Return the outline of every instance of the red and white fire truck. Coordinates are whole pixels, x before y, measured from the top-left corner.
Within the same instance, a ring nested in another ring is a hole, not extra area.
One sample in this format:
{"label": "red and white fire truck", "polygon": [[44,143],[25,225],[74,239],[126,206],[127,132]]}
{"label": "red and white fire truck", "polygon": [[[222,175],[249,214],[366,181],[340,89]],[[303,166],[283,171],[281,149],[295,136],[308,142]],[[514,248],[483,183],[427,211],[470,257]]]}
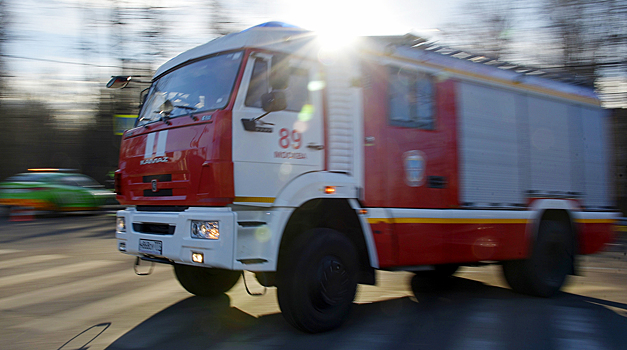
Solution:
{"label": "red and white fire truck", "polygon": [[[595,253],[612,239],[612,225],[616,217],[610,192],[607,118],[591,87],[548,78],[546,72],[500,63],[484,57],[442,50],[412,36],[364,37],[339,49],[330,49],[314,33],[274,21],[219,38],[181,54],[159,68],[143,101],[135,127],[124,132],[115,184],[118,201],[130,207],[117,213],[118,250],[144,260],[171,264],[183,288],[198,296],[210,296],[230,290],[244,270],[254,272],[262,286],[276,286],[279,304],[286,321],[306,332],[318,332],[338,327],[347,318],[358,284],[375,284],[375,270],[413,271],[437,278],[449,276],[460,266],[487,263],[501,263],[506,280],[515,291],[546,297],[558,292],[567,275],[575,273],[575,255]],[[114,77],[109,86],[125,85],[129,78]]]}

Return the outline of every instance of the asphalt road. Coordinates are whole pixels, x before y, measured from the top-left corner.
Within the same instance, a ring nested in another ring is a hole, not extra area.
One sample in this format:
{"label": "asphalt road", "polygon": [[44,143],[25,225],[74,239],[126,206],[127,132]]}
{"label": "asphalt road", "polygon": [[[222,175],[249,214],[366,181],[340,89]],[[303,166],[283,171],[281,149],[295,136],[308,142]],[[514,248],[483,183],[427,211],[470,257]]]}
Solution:
{"label": "asphalt road", "polygon": [[[211,299],[192,296],[179,286],[169,266],[157,265],[150,276],[136,276],[133,270],[133,258],[117,252],[113,229],[115,217],[101,213],[97,215],[75,215],[41,218],[28,222],[9,222],[4,218],[0,219],[0,349],[11,349],[334,349],[627,349],[627,243],[620,241],[606,252],[581,258],[580,265],[583,276],[572,277],[562,293],[550,299],[528,297],[512,293],[503,281],[498,266],[464,268],[458,272],[449,288],[415,298],[408,287],[411,274],[402,272],[380,272],[378,286],[361,286],[349,320],[341,329],[324,334],[308,335],[295,330],[283,320],[276,299],[276,290],[270,287],[263,296],[247,296],[242,280],[226,295]],[[251,274],[247,274],[247,282],[254,293],[264,291]]]}

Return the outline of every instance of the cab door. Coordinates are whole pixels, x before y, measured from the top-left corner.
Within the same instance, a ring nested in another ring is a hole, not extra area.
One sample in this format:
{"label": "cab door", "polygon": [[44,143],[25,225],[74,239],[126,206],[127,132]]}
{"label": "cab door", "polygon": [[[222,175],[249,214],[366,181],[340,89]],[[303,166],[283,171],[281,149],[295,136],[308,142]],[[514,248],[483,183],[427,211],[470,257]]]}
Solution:
{"label": "cab door", "polygon": [[366,66],[368,80],[365,106],[365,196],[367,206],[387,207],[392,219],[389,237],[385,237],[392,247],[389,265],[416,265],[442,263],[444,255],[445,231],[432,222],[436,211],[420,209],[438,209],[453,208],[457,206],[456,147],[455,107],[453,89],[455,84],[450,80],[438,80],[434,74],[418,67],[372,64]]}
{"label": "cab door", "polygon": [[438,209],[455,207],[458,203],[456,194],[457,186],[456,168],[457,164],[456,128],[454,118],[455,104],[453,91],[454,87],[452,80],[439,81],[434,74],[419,69],[365,62],[364,67],[364,74],[366,82],[364,90],[365,174],[365,204],[370,207]]}
{"label": "cab door", "polygon": [[[233,154],[235,189],[235,202],[270,205],[281,189],[294,178],[304,173],[322,170],[324,165],[322,95],[321,90],[310,88],[318,73],[318,66],[313,62],[280,54],[252,52],[248,59],[233,111]],[[262,97],[273,90],[272,78],[276,75],[287,77],[287,85],[281,87],[286,97],[287,106],[284,110],[268,113],[262,109]]]}

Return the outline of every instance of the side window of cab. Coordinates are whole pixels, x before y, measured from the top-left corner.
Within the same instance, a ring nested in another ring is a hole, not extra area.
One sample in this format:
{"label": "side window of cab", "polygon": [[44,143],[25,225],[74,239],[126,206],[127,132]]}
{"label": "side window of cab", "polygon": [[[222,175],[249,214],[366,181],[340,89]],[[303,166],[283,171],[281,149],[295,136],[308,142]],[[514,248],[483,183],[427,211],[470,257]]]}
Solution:
{"label": "side window of cab", "polygon": [[245,100],[245,106],[250,107],[262,108],[261,98],[263,94],[276,90],[283,91],[285,95],[287,104],[286,111],[300,112],[306,104],[310,103],[308,87],[309,81],[309,73],[307,69],[302,67],[292,66],[289,61],[289,57],[282,55],[268,56],[254,55],[255,60]]}
{"label": "side window of cab", "polygon": [[269,76],[269,62],[261,57],[257,57],[254,62],[252,74],[245,101],[245,105],[249,107],[255,107],[260,108],[262,107],[261,98],[263,94],[270,92]]}
{"label": "side window of cab", "polygon": [[434,108],[435,92],[435,81],[433,76],[427,73],[402,69],[397,67],[390,67],[388,88],[389,120],[390,125],[428,130],[435,130],[435,112]]}

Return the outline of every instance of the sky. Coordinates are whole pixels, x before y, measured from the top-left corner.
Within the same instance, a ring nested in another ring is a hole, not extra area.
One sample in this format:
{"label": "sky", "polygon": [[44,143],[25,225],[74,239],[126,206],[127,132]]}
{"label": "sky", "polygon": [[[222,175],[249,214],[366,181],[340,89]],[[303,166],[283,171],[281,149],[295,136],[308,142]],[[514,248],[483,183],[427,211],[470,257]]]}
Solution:
{"label": "sky", "polygon": [[[209,30],[210,13],[209,0],[8,0],[11,17],[11,39],[5,53],[11,56],[5,59],[10,74],[9,83],[17,93],[8,96],[20,100],[27,98],[44,101],[55,110],[57,119],[62,122],[77,122],[91,118],[99,98],[99,91],[112,75],[121,74],[119,56],[124,55],[129,58],[135,58],[138,51],[151,49],[133,42],[133,31],[142,30],[136,26],[126,27],[124,34],[128,42],[125,47],[114,46],[109,25],[113,4],[123,7],[142,8],[148,5],[164,7],[163,19],[171,28],[171,38],[162,43],[165,51],[162,56],[154,58],[153,69],[179,53],[215,38]],[[281,21],[324,34],[381,35],[412,33],[430,37],[439,25],[446,22],[465,0],[220,0],[239,30],[269,21]],[[80,47],[90,47],[81,51]]]}
{"label": "sky", "polygon": [[[74,95],[74,89],[82,90],[93,83],[80,81],[87,77],[91,80],[115,74],[115,68],[107,67],[119,65],[112,46],[110,33],[104,25],[110,17],[111,4],[138,8],[148,4],[169,8],[166,17],[176,32],[177,42],[168,43],[167,52],[154,63],[157,65],[185,50],[213,39],[206,29],[209,10],[198,0],[14,0],[9,2],[13,20],[12,30],[13,40],[6,53],[15,58],[8,58],[9,67],[14,76],[14,85],[37,94],[43,89],[49,89],[49,85],[56,86],[57,94],[66,90],[57,88],[67,82],[75,82],[77,86],[68,88],[67,95]],[[442,0],[438,1],[418,0],[278,0],[271,1],[253,0],[230,0],[223,2],[233,18],[242,28],[273,20],[283,21],[311,30],[329,33],[340,32],[357,35],[404,34],[408,32],[428,34],[441,23],[445,21],[462,0]],[[91,47],[90,51],[82,51],[77,48],[86,43]],[[77,65],[48,62],[43,60],[82,63]]]}
{"label": "sky", "polygon": [[[112,75],[121,74],[119,57],[135,58],[153,47],[137,42],[137,32],[143,30],[136,24],[124,28],[125,46],[115,45],[110,28],[112,4],[125,8],[143,8],[148,5],[162,7],[162,19],[170,29],[170,35],[160,43],[165,51],[161,56],[153,58],[153,69],[179,53],[215,38],[208,28],[211,18],[210,0],[8,0],[12,20],[10,45],[6,49],[6,61],[11,75],[10,84],[20,92],[19,99],[28,96],[71,109],[67,114],[73,118],[90,112],[98,98],[98,91]],[[432,39],[439,39],[438,28],[444,28],[458,17],[465,5],[472,4],[469,0],[223,0],[219,0],[239,30],[268,21],[281,21],[328,35],[399,35],[411,33]],[[90,50],[80,50],[82,46]]]}
{"label": "sky", "polygon": [[[137,32],[143,30],[136,25],[124,27],[125,46],[121,47],[113,42],[110,27],[113,4],[123,8],[144,8],[148,5],[162,7],[162,19],[170,29],[169,36],[160,43],[164,50],[163,55],[153,58],[153,69],[179,53],[215,38],[209,29],[211,14],[210,4],[215,0],[7,0],[11,14],[10,41],[5,53],[11,56],[5,59],[11,76],[9,82],[20,94],[18,98],[29,97],[56,104],[73,105],[72,113],[81,115],[89,112],[98,97],[98,91],[112,75],[121,74],[119,57],[136,58],[153,47],[137,42]],[[281,21],[328,35],[383,35],[412,33],[431,39],[440,39],[441,29],[454,22],[467,6],[472,6],[472,0],[218,0],[236,24],[237,31],[268,21]],[[532,17],[515,24],[518,27],[538,19]],[[524,52],[531,53],[539,51],[535,45]],[[623,77],[611,79],[623,79],[620,84],[627,84]],[[521,46],[529,45],[528,41],[522,41]],[[80,50],[82,46],[90,50]]]}

